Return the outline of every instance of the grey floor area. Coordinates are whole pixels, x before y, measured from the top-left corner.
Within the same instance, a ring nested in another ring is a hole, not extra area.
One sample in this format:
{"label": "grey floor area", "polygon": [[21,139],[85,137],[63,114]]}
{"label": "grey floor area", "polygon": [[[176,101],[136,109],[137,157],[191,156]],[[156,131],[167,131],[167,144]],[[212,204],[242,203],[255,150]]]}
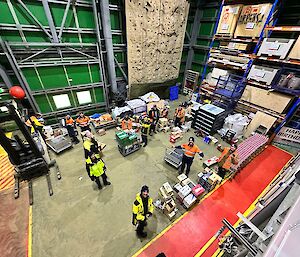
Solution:
{"label": "grey floor area", "polygon": [[[116,141],[114,140],[115,130],[111,129],[103,137],[97,136],[98,141],[108,144],[103,155],[108,169],[107,174],[113,184],[99,191],[94,183],[88,178],[85,167],[82,144],[78,144],[72,149],[57,156],[52,155],[57,161],[62,174],[62,179],[58,182],[53,171],[51,175],[54,193],[52,197],[48,196],[46,178],[40,178],[33,183],[34,194],[33,217],[33,257],[69,257],[92,257],[96,256],[113,257],[131,256],[171,223],[165,215],[157,211],[149,221],[147,229],[148,237],[142,240],[136,237],[135,230],[131,223],[132,213],[132,204],[142,185],[147,184],[150,188],[150,195],[155,199],[162,184],[168,182],[174,186],[177,175],[177,170],[165,163],[163,159],[166,147],[170,147],[169,134],[159,133],[150,138],[148,146],[126,157],[122,156],[118,151]],[[205,154],[204,160],[218,154],[216,148],[202,142],[202,138],[196,138],[196,144],[202,149]],[[196,158],[191,169],[190,178],[196,182],[197,175],[202,169],[202,161]],[[184,135],[184,137],[178,144],[185,142],[193,134],[193,130]],[[183,213],[182,209],[179,215]],[[78,179],[82,176],[82,180]]]}

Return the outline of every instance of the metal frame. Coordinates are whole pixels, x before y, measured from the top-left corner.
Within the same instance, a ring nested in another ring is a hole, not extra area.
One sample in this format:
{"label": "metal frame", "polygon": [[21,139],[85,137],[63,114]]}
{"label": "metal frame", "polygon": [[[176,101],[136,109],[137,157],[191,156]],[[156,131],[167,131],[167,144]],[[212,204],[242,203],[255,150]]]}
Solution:
{"label": "metal frame", "polygon": [[[26,90],[26,95],[32,107],[35,112],[40,112],[39,107],[35,100],[34,96],[44,94],[52,111],[44,115],[45,117],[56,116],[62,113],[70,111],[70,109],[60,110],[54,111],[49,98],[49,94],[62,93],[66,93],[70,92],[73,99],[73,103],[76,105],[71,111],[96,108],[105,106],[109,110],[109,99],[108,92],[109,86],[107,82],[106,70],[104,67],[104,55],[108,53],[102,50],[104,41],[100,31],[99,16],[95,7],[92,2],[81,0],[69,0],[65,1],[53,0],[39,0],[44,10],[48,22],[48,26],[43,25],[34,15],[27,6],[25,2],[21,0],[16,0],[30,17],[34,20],[35,25],[21,25],[14,14],[14,6],[9,2],[12,0],[7,0],[10,5],[10,10],[16,24],[0,24],[0,30],[17,30],[22,38],[22,42],[5,42],[1,39],[1,45],[8,60],[21,85]],[[35,68],[39,81],[41,82],[37,69],[39,67],[49,67],[58,65],[63,67],[68,83],[68,87],[52,89],[44,89],[36,91],[31,90],[22,71],[23,68]],[[74,86],[69,81],[66,67],[70,65],[87,65],[92,83]],[[75,100],[75,91],[89,89],[93,97],[96,102],[96,97],[95,88],[103,88],[104,92],[105,102],[92,104],[85,107],[77,104]],[[90,7],[95,16],[96,30],[87,28],[81,29],[79,25],[76,7]],[[63,18],[59,27],[55,27],[53,18],[50,10],[49,3],[52,3],[65,5]],[[50,42],[28,42],[23,31],[33,31],[44,32]],[[63,33],[77,33],[79,38],[79,43],[66,43],[62,42],[62,37]],[[98,82],[93,82],[91,72],[90,64],[95,64],[99,65],[99,71],[102,81]],[[75,28],[64,28],[68,13],[71,7],[75,17]],[[95,34],[97,37],[97,43],[84,43],[81,38],[81,34]],[[122,30],[112,30],[111,34],[123,35]],[[108,10],[121,10],[116,6],[112,5],[108,5]],[[116,45],[117,51],[125,51],[124,46]],[[46,59],[42,54],[46,54],[51,57]],[[120,64],[121,67],[125,64]]]}

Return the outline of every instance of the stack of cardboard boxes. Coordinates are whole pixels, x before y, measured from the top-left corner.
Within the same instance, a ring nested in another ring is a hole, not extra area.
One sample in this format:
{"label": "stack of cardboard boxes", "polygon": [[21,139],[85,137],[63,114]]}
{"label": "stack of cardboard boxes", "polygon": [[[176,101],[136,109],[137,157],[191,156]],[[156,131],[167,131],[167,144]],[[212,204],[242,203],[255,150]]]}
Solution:
{"label": "stack of cardboard boxes", "polygon": [[174,127],[172,130],[171,134],[170,135],[170,142],[173,143],[174,143],[179,139],[183,137],[183,133],[181,129],[178,127]]}
{"label": "stack of cardboard boxes", "polygon": [[174,193],[172,188],[168,182],[167,182],[163,184],[159,191],[159,196],[161,203],[161,207],[164,213],[171,219],[174,217],[175,217],[177,211],[176,206],[176,204],[174,200]]}
{"label": "stack of cardboard boxes", "polygon": [[178,195],[178,199],[183,205],[186,209],[188,209],[195,204],[198,198],[203,194],[205,190],[199,185],[197,185],[192,181],[184,174],[181,174],[176,178],[180,181],[174,187],[174,188]]}
{"label": "stack of cardboard boxes", "polygon": [[199,182],[199,183],[205,190],[209,192],[210,191],[214,188],[215,188],[216,185],[221,183],[222,182],[222,178],[216,173],[214,171],[210,170],[209,172],[205,171],[205,173],[202,173],[202,172],[198,174]]}

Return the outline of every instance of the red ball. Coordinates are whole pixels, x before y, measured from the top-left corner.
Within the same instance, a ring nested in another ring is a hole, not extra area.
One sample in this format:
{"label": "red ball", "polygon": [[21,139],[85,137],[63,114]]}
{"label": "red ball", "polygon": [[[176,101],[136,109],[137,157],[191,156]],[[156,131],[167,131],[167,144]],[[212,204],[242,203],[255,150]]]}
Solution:
{"label": "red ball", "polygon": [[18,99],[23,99],[25,96],[25,91],[19,86],[14,86],[10,88],[9,92],[12,97]]}

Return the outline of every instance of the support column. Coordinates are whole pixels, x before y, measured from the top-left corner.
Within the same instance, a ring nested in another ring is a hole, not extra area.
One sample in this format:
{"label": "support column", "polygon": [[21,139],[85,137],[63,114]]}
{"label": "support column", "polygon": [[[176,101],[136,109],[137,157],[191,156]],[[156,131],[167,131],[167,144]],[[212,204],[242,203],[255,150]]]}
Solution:
{"label": "support column", "polygon": [[47,18],[48,23],[51,33],[53,39],[53,43],[59,43],[59,42],[56,30],[53,19],[48,2],[48,0],[42,0],[43,7]]}
{"label": "support column", "polygon": [[5,68],[0,64],[0,76],[4,82],[4,83],[8,88],[9,90],[12,86],[13,85],[11,80],[7,73]]}
{"label": "support column", "polygon": [[111,85],[113,93],[116,94],[118,93],[116,78],[115,65],[114,58],[113,45],[112,41],[111,24],[110,20],[109,1],[107,0],[99,0],[100,4],[102,27],[104,37],[105,41],[105,45],[107,54],[107,66],[109,77],[109,81]]}
{"label": "support column", "polygon": [[200,0],[198,1],[197,2],[197,8],[194,19],[191,36],[189,37],[191,38],[190,41],[188,55],[186,63],[185,73],[185,75],[187,70],[191,69],[194,56],[194,50],[193,48],[197,41],[198,34],[200,26],[200,20],[202,15],[202,11],[199,7],[201,0]]}

